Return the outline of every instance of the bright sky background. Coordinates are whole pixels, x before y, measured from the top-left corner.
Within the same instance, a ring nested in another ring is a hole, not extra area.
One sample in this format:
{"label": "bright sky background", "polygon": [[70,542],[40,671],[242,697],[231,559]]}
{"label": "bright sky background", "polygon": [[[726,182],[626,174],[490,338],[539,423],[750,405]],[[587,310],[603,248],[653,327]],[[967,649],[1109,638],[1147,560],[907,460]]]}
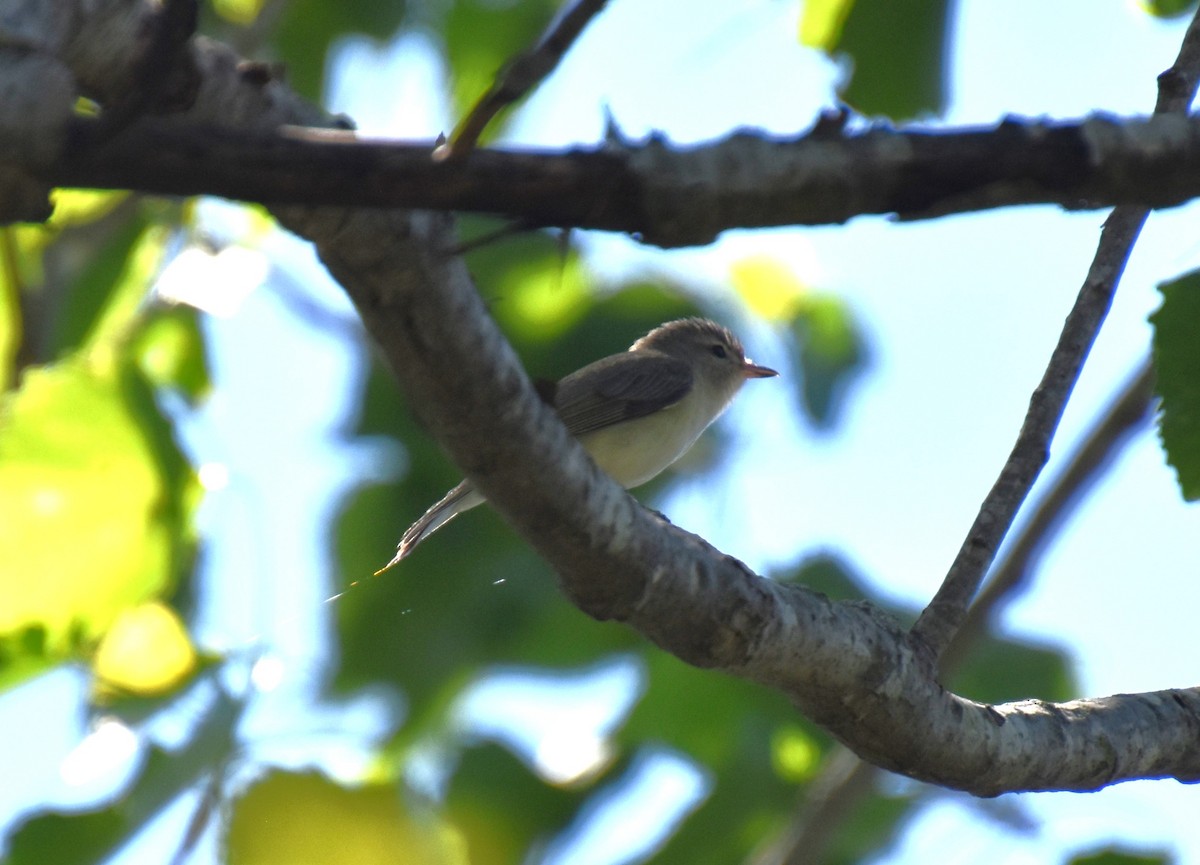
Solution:
{"label": "bright sky background", "polygon": [[[1030,395],[1093,253],[1102,216],[1029,208],[904,225],[869,217],[842,227],[732,234],[711,248],[653,256],[620,237],[588,237],[593,268],[613,276],[631,268],[684,269],[719,287],[734,260],[766,251],[791,264],[803,280],[848,300],[871,338],[875,364],[855,392],[842,429],[823,437],[795,420],[786,383],[746,389],[727,420],[742,446],[719,484],[682,488],[663,508],[672,519],[762,571],[825,548],[841,552],[885,593],[919,606],[933,593],[1011,445]],[[204,508],[215,539],[206,564],[207,580],[260,586],[237,610],[202,602],[200,634],[212,644],[270,647],[281,681],[250,727],[298,744],[263,751],[262,758],[290,765],[315,748],[325,766],[352,774],[397,707],[389,695],[370,694],[317,715],[293,710],[311,703],[331,659],[317,635],[329,633],[331,609],[301,587],[332,585],[321,541],[339,491],[377,472],[389,452],[368,444],[349,449],[332,434],[344,410],[308,397],[338,393],[359,370],[364,350],[352,328],[315,331],[302,325],[289,292],[348,322],[353,314],[304,245],[282,234],[269,240],[270,290],[251,292],[235,316],[212,323],[217,396],[189,426],[188,440],[201,460],[226,466],[230,484]],[[795,44],[795,0],[614,0],[511,130],[514,142],[556,145],[599,138],[607,110],[627,136],[663,129],[676,141],[702,140],[744,125],[791,133],[805,128],[828,99],[832,65]],[[1047,558],[1034,587],[1004,618],[1012,632],[1065,647],[1077,660],[1081,693],[1091,696],[1196,684],[1195,612],[1199,607],[1197,512],[1184,506],[1152,434],[1132,446]],[[1155,76],[1174,60],[1184,25],[1158,23],[1126,3],[964,0],[957,22],[948,123],[993,123],[1008,114],[1070,118],[1095,110],[1146,114],[1154,104]],[[884,863],[1052,863],[1106,838],[1175,848],[1180,862],[1200,862],[1200,791],[1165,780],[1120,785],[1095,795],[1047,794],[1001,797],[1039,821],[1029,834],[979,819],[978,802],[950,793],[922,812]],[[1196,206],[1152,216],[1053,450],[1059,459],[1145,351],[1157,282],[1200,264]],[[0,699],[0,765],[14,768],[0,789],[0,827],[37,801],[83,801],[120,784],[120,771],[79,787],[62,782],[59,765],[84,734],[79,708],[83,676],[64,670]],[[328,107],[351,114],[365,132],[428,138],[453,124],[443,105],[430,101],[441,76],[426,41],[411,35],[387,46],[349,44],[337,62]],[[639,771],[637,800],[685,805],[704,782],[670,753],[648,754]],[[590,670],[572,705],[602,730],[638,678],[619,661]],[[178,839],[185,802],[121,861],[159,861]],[[780,345],[767,328],[743,333],[755,360],[785,369]],[[506,705],[503,696],[481,692],[463,707],[467,720]],[[210,224],[237,237],[233,208],[213,206]],[[559,847],[556,860],[577,863],[579,848]],[[602,747],[585,729],[574,748]],[[320,730],[333,717],[343,734],[329,738]],[[264,331],[282,350],[262,352]]]}

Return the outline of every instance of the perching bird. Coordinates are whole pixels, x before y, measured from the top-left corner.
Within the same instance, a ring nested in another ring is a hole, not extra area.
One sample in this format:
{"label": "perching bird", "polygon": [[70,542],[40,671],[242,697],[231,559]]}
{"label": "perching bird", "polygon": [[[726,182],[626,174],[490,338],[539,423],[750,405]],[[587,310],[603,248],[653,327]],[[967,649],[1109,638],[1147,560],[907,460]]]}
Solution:
{"label": "perching bird", "polygon": [[[625,352],[602,358],[563,378],[553,389],[551,403],[569,432],[576,437],[598,465],[626,488],[634,488],[652,479],[689,449],[701,434],[726,408],[747,379],[777,376],[776,370],[754,364],[746,358],[740,341],[725,327],[700,317],[666,322],[639,339]],[[430,508],[404,533],[393,559],[376,573],[382,573],[408,556],[421,541],[459,514],[484,502],[484,498],[466,479]]]}

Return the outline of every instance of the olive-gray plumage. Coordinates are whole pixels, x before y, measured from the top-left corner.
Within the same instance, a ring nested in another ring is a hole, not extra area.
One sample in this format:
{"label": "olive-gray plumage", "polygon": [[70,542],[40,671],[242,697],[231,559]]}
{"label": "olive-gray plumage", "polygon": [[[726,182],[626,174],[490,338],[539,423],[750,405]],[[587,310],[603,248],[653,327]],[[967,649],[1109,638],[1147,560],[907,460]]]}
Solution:
{"label": "olive-gray plumage", "polygon": [[[685,452],[728,405],[747,379],[778,375],[775,371],[747,361],[740,341],[727,328],[706,319],[690,318],[665,323],[636,341],[628,351],[600,359],[563,378],[548,396],[568,431],[576,437],[600,467],[628,489],[652,479]],[[402,560],[423,540],[455,516],[485,501],[465,480],[432,507],[404,533],[395,556],[378,574]]]}

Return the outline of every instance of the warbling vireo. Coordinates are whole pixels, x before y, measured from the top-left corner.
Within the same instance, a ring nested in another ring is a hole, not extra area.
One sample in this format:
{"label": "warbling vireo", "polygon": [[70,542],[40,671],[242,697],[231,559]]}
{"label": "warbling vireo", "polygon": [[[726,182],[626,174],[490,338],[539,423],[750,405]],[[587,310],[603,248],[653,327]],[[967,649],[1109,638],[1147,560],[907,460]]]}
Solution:
{"label": "warbling vireo", "polygon": [[[578,439],[599,467],[628,489],[651,480],[690,448],[697,438],[726,408],[747,379],[777,376],[776,370],[754,364],[746,358],[741,342],[725,327],[700,317],[666,322],[636,341],[627,351],[598,360],[563,378],[547,396],[569,432]],[[421,541],[459,514],[486,501],[466,479],[430,508],[403,535],[394,558],[376,573],[382,573],[408,556]]]}

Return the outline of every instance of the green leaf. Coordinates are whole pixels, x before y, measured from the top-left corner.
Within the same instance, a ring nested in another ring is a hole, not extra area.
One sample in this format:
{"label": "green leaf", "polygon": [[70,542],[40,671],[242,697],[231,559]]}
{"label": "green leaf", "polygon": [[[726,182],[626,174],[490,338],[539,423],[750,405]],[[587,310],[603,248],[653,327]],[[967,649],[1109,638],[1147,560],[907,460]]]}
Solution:
{"label": "green leaf", "polygon": [[838,46],[846,19],[854,5],[855,0],[806,0],[802,5],[799,33],[800,43],[806,46],[821,49],[830,53]]}
{"label": "green leaf", "polygon": [[1139,0],[1138,5],[1146,12],[1156,17],[1169,19],[1193,14],[1196,7],[1194,0]]}
{"label": "green leaf", "polygon": [[1183,497],[1188,501],[1200,500],[1200,342],[1195,337],[1200,321],[1200,271],[1194,271],[1158,287],[1164,299],[1159,309],[1149,317],[1153,327],[1153,356],[1156,373],[1156,391],[1161,398],[1160,433],[1169,463],[1175,468]]}
{"label": "green leaf", "polygon": [[43,659],[75,655],[81,644],[99,637],[122,610],[167,593],[190,560],[193,547],[191,520],[198,492],[189,468],[173,441],[170,426],[158,411],[151,388],[136,370],[111,358],[75,359],[25,372],[21,388],[0,400],[0,560],[6,564],[0,578],[0,635],[37,632]]}
{"label": "green leaf", "polygon": [[62,302],[55,311],[54,357],[63,357],[78,349],[110,340],[128,326],[145,297],[148,285],[160,261],[168,233],[153,224],[139,211],[100,236],[107,238],[99,248],[91,248],[95,241],[90,235],[65,232],[52,248],[55,257],[69,260],[84,255],[88,266],[80,270]]}
{"label": "green leaf", "polygon": [[487,742],[467,749],[461,756],[448,788],[445,807],[450,821],[464,833],[472,862],[482,863],[529,862],[529,852],[537,842],[544,842],[568,826],[584,803],[590,787],[584,786],[556,786],[544,782],[506,748],[494,743]]}
{"label": "green leaf", "polygon": [[802,410],[817,427],[828,430],[837,425],[853,384],[869,367],[869,348],[850,309],[838,298],[828,295],[809,295],[792,321],[794,340],[790,343],[796,352],[795,365],[801,372],[800,386],[796,391]]}
{"label": "green leaf", "polygon": [[1069,865],[1168,865],[1174,861],[1174,857],[1167,851],[1157,852],[1153,851],[1135,852],[1116,847],[1109,847],[1104,849],[1089,853],[1076,855],[1069,860]]}
{"label": "green leaf", "polygon": [[1070,700],[1079,694],[1066,654],[1057,648],[988,635],[977,640],[962,671],[954,677],[952,685],[955,692],[979,702],[996,703],[1033,698],[1055,701]]}
{"label": "green leaf", "polygon": [[[882,115],[898,121],[943,111],[947,100],[945,63],[949,30],[949,0],[855,0],[849,7],[828,5],[820,18],[814,17],[801,35],[828,51],[836,50],[848,54],[853,62],[853,72],[842,96],[845,102],[865,115]],[[843,15],[839,39],[836,20]]]}
{"label": "green leaf", "polygon": [[467,865],[466,852],[460,838],[447,827],[406,806],[394,784],[368,784],[355,788],[343,787],[316,773],[291,773],[276,771],[255,783],[235,802],[225,842],[225,861],[232,865],[391,865],[408,862],[432,865]]}
{"label": "green leaf", "polygon": [[195,405],[208,394],[211,388],[205,344],[199,325],[199,313],[195,308],[184,305],[159,305],[150,314],[139,329],[131,347],[132,351],[147,379],[157,388],[170,388],[180,393],[190,404]]}
{"label": "green leaf", "polygon": [[279,58],[285,65],[286,80],[293,89],[312,101],[320,101],[331,46],[339,39],[351,34],[362,34],[382,40],[393,37],[403,20],[407,6],[403,0],[291,0],[283,6],[284,12],[273,32],[272,43]]}
{"label": "green leaf", "polygon": [[[444,31],[447,58],[452,76],[451,90],[452,102],[459,114],[463,114],[488,91],[500,71],[514,56],[531,48],[552,19],[560,4],[555,0],[518,0],[514,2],[498,3],[491,0],[455,0],[446,19]],[[483,139],[494,137],[498,125],[493,124]]]}

